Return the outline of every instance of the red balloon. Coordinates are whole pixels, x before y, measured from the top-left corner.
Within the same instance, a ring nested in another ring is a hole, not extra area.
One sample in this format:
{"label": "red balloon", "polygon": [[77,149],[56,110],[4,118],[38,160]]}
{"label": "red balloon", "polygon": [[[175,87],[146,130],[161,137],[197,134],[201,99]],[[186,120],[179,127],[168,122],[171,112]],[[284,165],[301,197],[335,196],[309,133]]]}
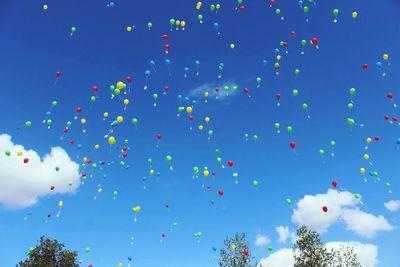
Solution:
{"label": "red balloon", "polygon": [[123,153],[123,157],[126,158],[127,157],[127,153]]}
{"label": "red balloon", "polygon": [[212,176],[215,176],[216,174],[216,172],[214,171],[212,171]]}
{"label": "red balloon", "polygon": [[57,76],[55,77],[60,77],[61,76],[61,72],[60,71],[56,71],[55,75]]}
{"label": "red balloon", "polygon": [[66,127],[63,131],[64,133],[68,133],[68,129]]}
{"label": "red balloon", "polygon": [[249,91],[249,89],[247,87],[243,89],[244,93],[248,93]]}
{"label": "red balloon", "polygon": [[368,64],[364,63],[362,66],[363,71],[364,70],[367,70],[368,68]]}
{"label": "red balloon", "polygon": [[126,79],[127,83],[131,83],[132,81],[132,77],[131,76],[127,76]]}
{"label": "red balloon", "polygon": [[72,146],[74,144],[74,140],[70,140],[69,142]]}
{"label": "red balloon", "polygon": [[217,93],[221,90],[217,87],[216,86],[215,90]]}
{"label": "red balloon", "polygon": [[275,96],[277,100],[280,100],[281,96],[280,92],[279,94],[278,92]]}
{"label": "red balloon", "polygon": [[332,180],[332,186],[336,188],[337,184],[338,183],[334,180],[333,182]]}
{"label": "red balloon", "polygon": [[380,139],[380,137],[379,136],[375,136],[374,139],[375,141],[379,141]]}
{"label": "red balloon", "polygon": [[163,232],[162,237],[162,238],[166,238],[164,237],[166,236]]}
{"label": "red balloon", "polygon": [[157,139],[161,139],[161,134],[159,133],[156,135]]}
{"label": "red balloon", "polygon": [[93,267],[93,265],[91,264],[89,264],[88,267]]}
{"label": "red balloon", "polygon": [[318,39],[315,37],[311,39],[311,43],[316,46],[318,45]]}
{"label": "red balloon", "polygon": [[29,161],[28,157],[27,159],[26,157],[23,162],[25,163],[23,164],[27,164]]}
{"label": "red balloon", "polygon": [[127,147],[125,145],[122,149],[123,151],[127,151]]}
{"label": "red balloon", "polygon": [[329,209],[325,206],[322,207],[323,212],[325,212],[325,214],[328,210]]}
{"label": "red balloon", "polygon": [[188,119],[191,121],[195,120],[194,119],[192,115],[189,115]]}
{"label": "red balloon", "polygon": [[90,164],[92,163],[92,160],[88,159],[87,158],[87,163]]}
{"label": "red balloon", "polygon": [[384,118],[385,120],[389,120],[389,116],[387,115],[385,115]]}
{"label": "red balloon", "polygon": [[167,208],[169,208],[169,204],[168,203],[164,206]]}
{"label": "red balloon", "polygon": [[48,213],[47,218],[50,218],[51,216],[51,214],[49,214]]}
{"label": "red balloon", "polygon": [[169,44],[165,44],[164,47],[167,51],[168,50],[170,49],[170,45]]}
{"label": "red balloon", "polygon": [[218,190],[218,194],[221,196],[225,195],[224,194],[224,191],[222,190]]}
{"label": "red balloon", "polygon": [[76,110],[77,113],[80,113],[82,111],[81,107],[77,107]]}
{"label": "red balloon", "polygon": [[295,36],[295,32],[293,31],[291,31],[290,34],[293,38]]}
{"label": "red balloon", "polygon": [[287,47],[288,46],[288,42],[285,41],[283,44],[284,47]]}
{"label": "red balloon", "polygon": [[295,149],[296,145],[296,142],[295,141],[291,141],[290,143],[290,147],[293,149]]}
{"label": "red balloon", "polygon": [[228,164],[231,168],[234,164],[235,163],[231,160],[230,161],[229,159]]}
{"label": "red balloon", "polygon": [[98,90],[98,86],[93,86],[92,89],[93,92],[97,92]]}
{"label": "red balloon", "polygon": [[55,186],[51,186],[50,189],[50,190],[54,190],[55,188]]}
{"label": "red balloon", "polygon": [[164,34],[163,33],[162,38],[164,41],[168,40],[169,36],[166,34]]}
{"label": "red balloon", "polygon": [[388,99],[392,99],[393,97],[393,95],[390,91],[388,94],[387,92],[387,97]]}
{"label": "red balloon", "polygon": [[82,173],[81,175],[82,177],[86,177],[86,173]]}
{"label": "red balloon", "polygon": [[211,187],[210,185],[207,185],[207,186],[208,191]]}
{"label": "red balloon", "polygon": [[394,116],[393,118],[392,116],[392,121],[397,122],[398,120],[398,118]]}
{"label": "red balloon", "polygon": [[240,12],[241,11],[244,11],[245,9],[245,5],[244,7],[243,5],[239,7]]}
{"label": "red balloon", "polygon": [[245,256],[248,256],[249,254],[248,250],[244,250],[243,253]]}
{"label": "red balloon", "polygon": [[275,2],[275,0],[270,0],[270,5],[272,6]]}
{"label": "red balloon", "polygon": [[169,86],[167,84],[164,88],[164,91],[168,91],[169,90]]}

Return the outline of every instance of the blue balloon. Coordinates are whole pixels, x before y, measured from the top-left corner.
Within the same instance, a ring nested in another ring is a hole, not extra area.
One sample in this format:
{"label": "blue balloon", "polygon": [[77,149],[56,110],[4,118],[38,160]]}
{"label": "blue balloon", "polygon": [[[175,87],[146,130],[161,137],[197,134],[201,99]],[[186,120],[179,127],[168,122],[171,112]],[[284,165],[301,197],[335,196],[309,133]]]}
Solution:
{"label": "blue balloon", "polygon": [[187,67],[184,68],[184,69],[186,73],[189,72],[189,68]]}
{"label": "blue balloon", "polygon": [[112,128],[113,128],[119,125],[120,124],[116,121],[114,121],[110,124]]}
{"label": "blue balloon", "polygon": [[281,51],[277,48],[274,50],[275,54],[279,54],[280,52]]}
{"label": "blue balloon", "polygon": [[212,204],[214,204],[214,200],[211,199],[210,202]]}
{"label": "blue balloon", "polygon": [[218,249],[214,247],[212,249],[214,252]]}
{"label": "blue balloon", "polygon": [[378,61],[377,63],[376,61],[376,65],[378,69],[382,68],[382,62]]}
{"label": "blue balloon", "polygon": [[396,144],[400,145],[400,139],[399,137],[396,141]]}
{"label": "blue balloon", "polygon": [[150,66],[155,66],[156,64],[154,60],[150,60],[149,64],[150,62]]}
{"label": "blue balloon", "polygon": [[196,60],[195,63],[195,65],[199,66],[200,65],[200,61],[198,60]]}
{"label": "blue balloon", "polygon": [[132,261],[132,257],[128,257],[128,260],[131,261]]}
{"label": "blue balloon", "polygon": [[146,70],[145,72],[145,76],[149,77],[151,73],[151,71],[150,70]]}
{"label": "blue balloon", "polygon": [[48,110],[46,113],[46,116],[50,116],[51,114],[50,110],[49,112]]}
{"label": "blue balloon", "polygon": [[82,147],[82,145],[80,144],[79,145],[78,143],[77,148],[79,151]]}
{"label": "blue balloon", "polygon": [[267,64],[267,60],[264,59],[262,62],[263,65],[266,65]]}
{"label": "blue balloon", "polygon": [[370,176],[374,176],[374,172],[370,171],[369,174]]}
{"label": "blue balloon", "polygon": [[218,28],[219,24],[216,22],[212,25],[216,28]]}
{"label": "blue balloon", "polygon": [[169,65],[171,62],[169,59],[165,59],[165,64]]}
{"label": "blue balloon", "polygon": [[56,169],[54,170],[59,171],[60,168],[58,166],[54,168]]}
{"label": "blue balloon", "polygon": [[142,179],[143,182],[147,180],[146,176],[145,178],[144,176]]}

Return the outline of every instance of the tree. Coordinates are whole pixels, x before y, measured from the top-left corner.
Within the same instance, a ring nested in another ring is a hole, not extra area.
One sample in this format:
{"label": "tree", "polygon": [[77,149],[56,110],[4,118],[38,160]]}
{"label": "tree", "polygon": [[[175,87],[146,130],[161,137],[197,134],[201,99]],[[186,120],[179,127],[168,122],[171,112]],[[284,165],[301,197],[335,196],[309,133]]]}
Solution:
{"label": "tree", "polygon": [[234,237],[226,237],[224,241],[224,247],[220,249],[220,253],[219,266],[222,267],[248,267],[257,266],[250,263],[253,258],[250,251],[249,246],[244,233],[236,233]]}
{"label": "tree", "polygon": [[293,253],[295,262],[293,267],[361,267],[353,248],[349,246],[342,245],[339,249],[332,249],[328,251],[323,242],[321,241],[318,233],[309,229],[304,225],[297,230],[297,240],[293,247]]}
{"label": "tree", "polygon": [[78,255],[76,251],[66,250],[64,245],[60,243],[56,240],[50,240],[49,238],[42,236],[40,239],[39,243],[35,248],[31,248],[27,254],[27,259],[18,263],[17,267],[74,267],[79,267],[79,264],[77,258]]}

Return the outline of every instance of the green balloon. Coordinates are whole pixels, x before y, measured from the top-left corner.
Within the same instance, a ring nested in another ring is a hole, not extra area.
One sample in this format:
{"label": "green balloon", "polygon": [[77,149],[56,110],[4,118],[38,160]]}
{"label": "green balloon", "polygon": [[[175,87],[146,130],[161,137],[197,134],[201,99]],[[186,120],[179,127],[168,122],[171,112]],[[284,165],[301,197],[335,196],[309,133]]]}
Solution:
{"label": "green balloon", "polygon": [[290,198],[286,198],[285,202],[286,202],[287,205],[291,205],[292,203],[291,199]]}
{"label": "green balloon", "polygon": [[252,183],[253,186],[256,187],[258,186],[258,181],[256,180],[255,179]]}
{"label": "green balloon", "polygon": [[246,132],[245,137],[248,138],[249,136],[248,132],[247,134]]}
{"label": "green balloon", "polygon": [[276,14],[280,14],[281,12],[281,10],[280,9],[276,9],[275,13],[276,11]]}
{"label": "green balloon", "polygon": [[221,152],[220,151],[219,149],[216,149],[215,152],[217,155]]}
{"label": "green balloon", "polygon": [[113,85],[110,86],[110,91],[114,92],[115,88],[115,86]]}
{"label": "green balloon", "polygon": [[289,133],[293,132],[291,131],[293,130],[291,126],[288,126],[287,128],[287,132]]}
{"label": "green balloon", "polygon": [[323,149],[320,149],[319,152],[321,155],[325,155],[323,154],[325,153]]}
{"label": "green balloon", "polygon": [[148,160],[149,161],[147,162],[151,164],[152,163],[152,159],[150,157]]}
{"label": "green balloon", "polygon": [[72,122],[71,121],[67,121],[67,126],[71,126],[72,124]]}
{"label": "green balloon", "polygon": [[113,195],[116,197],[118,194],[118,192],[116,191],[114,191]]}
{"label": "green balloon", "polygon": [[268,245],[268,251],[272,251],[273,249],[274,248],[270,245],[269,247]]}
{"label": "green balloon", "polygon": [[347,106],[348,109],[351,110],[352,110],[354,106],[353,103],[348,103]]}
{"label": "green balloon", "polygon": [[212,4],[210,7],[210,10],[213,11],[215,10],[215,5]]}
{"label": "green balloon", "polygon": [[138,123],[138,119],[137,118],[133,118],[132,121],[132,123],[136,125]]}
{"label": "green balloon", "polygon": [[308,104],[304,103],[303,102],[302,107],[305,111],[306,110],[308,109]]}
{"label": "green balloon", "polygon": [[218,157],[217,158],[217,162],[220,163],[222,162],[222,158]]}
{"label": "green balloon", "polygon": [[238,87],[239,86],[233,86],[232,90],[233,88],[233,91],[237,91]]}
{"label": "green balloon", "polygon": [[48,126],[51,126],[52,124],[52,120],[48,119],[46,123],[47,123]]}
{"label": "green balloon", "polygon": [[274,65],[275,68],[279,68],[280,66],[280,65],[277,61]]}
{"label": "green balloon", "polygon": [[239,4],[243,3],[243,0],[237,0],[238,5]]}
{"label": "green balloon", "polygon": [[304,46],[307,44],[306,40],[302,39],[304,40],[301,40],[301,45]]}
{"label": "green balloon", "polygon": [[29,250],[29,254],[33,253],[35,249],[34,247],[30,247]]}
{"label": "green balloon", "polygon": [[177,223],[175,222],[171,225],[174,227],[178,226],[177,225]]}
{"label": "green balloon", "polygon": [[120,89],[116,88],[114,91],[114,94],[118,96],[119,96],[121,92],[120,93]]}
{"label": "green balloon", "polygon": [[151,29],[153,25],[152,22],[148,22],[147,25],[149,29]]}
{"label": "green balloon", "polygon": [[12,153],[8,150],[6,150],[5,153],[6,156],[10,156],[11,154]]}
{"label": "green balloon", "polygon": [[350,88],[349,91],[350,95],[354,95],[356,93],[356,89],[354,88]]}
{"label": "green balloon", "polygon": [[347,124],[351,125],[352,127],[355,123],[355,120],[351,118],[347,118],[346,120]]}
{"label": "green balloon", "polygon": [[360,199],[361,195],[357,193],[355,195],[354,193],[354,197],[357,199]]}
{"label": "green balloon", "polygon": [[233,175],[233,177],[238,177],[240,175],[236,172],[234,172]]}
{"label": "green balloon", "polygon": [[209,136],[212,136],[213,135],[213,131],[211,130],[209,130],[208,133]]}
{"label": "green balloon", "polygon": [[194,172],[197,173],[199,172],[199,169],[196,165],[193,169]]}
{"label": "green balloon", "polygon": [[294,72],[297,77],[300,73],[300,70],[299,69],[295,69],[295,71]]}
{"label": "green balloon", "polygon": [[259,83],[263,80],[259,77],[257,77],[256,80],[257,83]]}
{"label": "green balloon", "polygon": [[169,21],[170,25],[174,25],[175,23],[175,19],[170,19]]}
{"label": "green balloon", "polygon": [[339,9],[335,9],[337,8],[333,9],[333,15],[336,16],[339,14]]}
{"label": "green balloon", "polygon": [[333,148],[336,144],[336,143],[333,139],[331,142],[330,140],[330,144]]}
{"label": "green balloon", "polygon": [[275,123],[274,126],[277,130],[278,129],[280,128],[280,124],[279,123]]}
{"label": "green balloon", "polygon": [[25,124],[26,127],[31,127],[32,124],[31,121],[26,121]]}
{"label": "green balloon", "polygon": [[153,98],[155,101],[158,97],[158,94],[153,94]]}
{"label": "green balloon", "polygon": [[178,107],[178,112],[183,112],[184,111],[184,107]]}
{"label": "green balloon", "polygon": [[172,160],[172,157],[169,155],[166,156],[166,161],[169,162],[173,161]]}
{"label": "green balloon", "polygon": [[385,185],[388,189],[389,188],[391,187],[391,184],[388,182],[386,182]]}
{"label": "green balloon", "polygon": [[224,86],[224,91],[229,91],[229,86]]}
{"label": "green balloon", "polygon": [[88,253],[92,250],[88,247],[86,249],[85,247],[85,252]]}
{"label": "green balloon", "polygon": [[197,18],[198,18],[199,21],[202,21],[203,19],[203,17],[200,13]]}
{"label": "green balloon", "polygon": [[253,139],[256,140],[258,139],[258,135],[253,135]]}
{"label": "green balloon", "polygon": [[56,101],[52,101],[52,105],[53,107],[57,106],[58,102]]}
{"label": "green balloon", "polygon": [[74,33],[78,30],[77,29],[76,27],[72,27],[71,30],[72,33]]}
{"label": "green balloon", "polygon": [[304,6],[303,11],[305,12],[303,13],[308,13],[309,11],[309,7],[308,6]]}
{"label": "green balloon", "polygon": [[293,96],[297,96],[299,92],[297,89],[293,89],[295,90],[292,90],[292,94]]}
{"label": "green balloon", "polygon": [[95,102],[96,100],[96,98],[97,97],[93,96],[90,98],[91,102]]}

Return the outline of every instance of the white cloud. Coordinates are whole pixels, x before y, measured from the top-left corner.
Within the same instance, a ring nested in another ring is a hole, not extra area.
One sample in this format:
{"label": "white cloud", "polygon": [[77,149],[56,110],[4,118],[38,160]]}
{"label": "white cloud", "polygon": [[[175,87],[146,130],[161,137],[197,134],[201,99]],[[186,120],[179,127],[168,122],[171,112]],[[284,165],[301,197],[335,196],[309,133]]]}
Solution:
{"label": "white cloud", "polygon": [[[71,160],[66,152],[61,147],[53,147],[50,154],[41,159],[35,151],[31,150],[25,150],[23,146],[14,144],[11,140],[11,136],[4,134],[0,136],[0,145],[2,152],[0,156],[0,203],[4,208],[16,209],[28,207],[36,203],[40,197],[48,195],[67,193],[74,193],[80,184],[79,165]],[[5,155],[5,151],[11,151],[10,156]],[[28,163],[24,164],[24,158],[30,159]],[[19,150],[23,153],[21,156],[16,155]],[[51,186],[54,186],[54,190],[50,190]],[[55,167],[59,168],[58,172]]]}
{"label": "white cloud", "polygon": [[[198,98],[205,99],[204,94],[206,92],[210,93],[209,94],[207,98],[209,100],[211,99],[224,100],[230,97],[237,95],[241,89],[234,90],[232,89],[234,86],[238,86],[237,84],[231,81],[225,82],[227,83],[216,85],[218,84],[205,84],[197,87],[191,90],[190,91],[190,96],[193,97]],[[229,87],[229,91],[226,92],[224,89],[225,85]],[[219,92],[216,92],[215,88],[219,88]]]}
{"label": "white cloud", "polygon": [[[326,194],[307,195],[297,203],[297,209],[294,210],[292,216],[292,221],[299,225],[305,225],[312,229],[322,233],[326,231],[332,224],[343,221],[346,225],[346,228],[364,237],[372,237],[379,231],[388,231],[393,229],[393,228],[382,215],[377,217],[371,214],[360,211],[358,207],[361,202],[354,198],[353,194],[347,191],[339,192],[330,188]],[[323,212],[321,208],[325,205],[328,209],[328,212]]]}
{"label": "white cloud", "polygon": [[[359,261],[363,267],[373,267],[377,266],[378,262],[378,246],[371,244],[365,244],[357,242],[330,242],[325,245],[329,249],[338,249],[342,246],[349,246],[353,247]],[[288,248],[283,248],[273,253],[267,257],[260,260],[258,267],[293,267],[294,263],[293,253],[292,249]]]}
{"label": "white cloud", "polygon": [[398,211],[400,208],[400,200],[391,200],[385,203],[384,204],[384,205],[389,211],[394,212]]}
{"label": "white cloud", "polygon": [[261,247],[266,245],[270,243],[270,239],[266,236],[261,235],[257,235],[256,239],[254,243],[257,247]]}
{"label": "white cloud", "polygon": [[282,243],[286,242],[289,237],[290,236],[294,234],[292,232],[291,234],[288,227],[279,226],[275,228],[275,229],[279,236],[278,243]]}

